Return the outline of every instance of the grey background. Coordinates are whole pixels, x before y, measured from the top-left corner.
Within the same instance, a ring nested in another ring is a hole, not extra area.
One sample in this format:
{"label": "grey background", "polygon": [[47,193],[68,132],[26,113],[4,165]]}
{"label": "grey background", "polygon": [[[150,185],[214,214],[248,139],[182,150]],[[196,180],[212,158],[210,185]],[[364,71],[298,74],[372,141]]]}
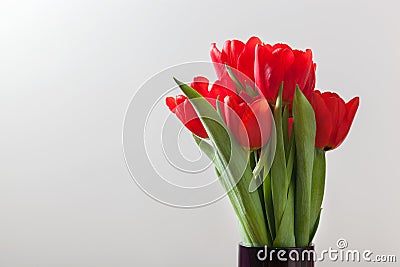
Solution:
{"label": "grey background", "polygon": [[[3,0],[0,4],[0,219],[0,267],[50,266],[236,266],[236,246],[239,240],[235,217],[227,199],[202,209],[189,210],[175,209],[161,205],[144,194],[131,179],[124,163],[122,151],[122,125],[125,111],[133,94],[145,80],[155,73],[172,65],[195,60],[208,60],[209,43],[216,41],[221,48],[223,40],[234,38],[246,39],[254,34],[271,43],[285,41],[299,48],[312,47],[318,67],[318,88],[337,90],[346,100],[356,95],[361,96],[361,105],[350,135],[340,148],[328,154],[328,177],[325,209],[316,242],[319,249],[335,247],[338,238],[346,238],[353,249],[370,249],[379,254],[395,254],[399,257],[399,174],[398,162],[399,132],[398,119],[400,40],[398,1],[235,1],[11,1]],[[397,264],[379,264],[375,266],[393,266]],[[335,264],[325,263],[319,265],[330,266]]]}

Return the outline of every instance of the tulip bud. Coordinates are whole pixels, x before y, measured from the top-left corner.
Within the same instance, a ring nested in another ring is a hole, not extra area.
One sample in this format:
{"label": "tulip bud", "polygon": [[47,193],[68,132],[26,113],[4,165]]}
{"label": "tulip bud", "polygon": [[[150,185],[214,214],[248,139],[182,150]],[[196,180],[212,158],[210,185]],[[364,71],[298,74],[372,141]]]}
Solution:
{"label": "tulip bud", "polygon": [[315,114],[317,128],[315,146],[326,151],[337,148],[345,139],[349,131],[359,105],[359,98],[355,97],[347,103],[335,93],[327,92],[322,93],[317,90],[312,93],[310,98],[310,102],[313,107]]}

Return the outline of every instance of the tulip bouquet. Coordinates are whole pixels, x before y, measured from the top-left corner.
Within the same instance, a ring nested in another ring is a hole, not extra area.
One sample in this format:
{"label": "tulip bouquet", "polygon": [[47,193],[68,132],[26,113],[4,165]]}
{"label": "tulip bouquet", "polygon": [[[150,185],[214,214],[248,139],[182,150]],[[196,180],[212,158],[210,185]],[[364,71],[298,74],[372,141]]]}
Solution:
{"label": "tulip bouquet", "polygon": [[218,80],[211,84],[205,77],[195,77],[190,86],[175,79],[184,94],[173,97],[166,97],[166,103],[169,108],[193,134],[194,140],[202,150],[214,163],[216,172],[228,195],[239,221],[244,246],[292,247],[305,247],[311,244],[319,223],[324,192],[326,166],[325,153],[339,146],[347,136],[359,105],[359,98],[355,97],[347,103],[335,93],[315,90],[316,65],[313,61],[311,50],[302,51],[293,49],[285,44],[264,44],[258,37],[252,37],[246,43],[236,40],[226,41],[221,52],[213,43],[211,50],[211,58],[214,64]]}

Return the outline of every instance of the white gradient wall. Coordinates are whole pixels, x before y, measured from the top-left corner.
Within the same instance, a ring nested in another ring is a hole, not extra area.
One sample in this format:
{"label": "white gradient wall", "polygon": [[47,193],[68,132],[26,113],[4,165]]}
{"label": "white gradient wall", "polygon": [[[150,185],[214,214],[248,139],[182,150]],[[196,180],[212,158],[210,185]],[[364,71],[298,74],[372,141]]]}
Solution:
{"label": "white gradient wall", "polygon": [[[399,132],[400,67],[400,25],[398,1],[347,0],[311,1],[93,1],[14,1],[2,0],[0,6],[0,267],[31,267],[186,266],[236,266],[236,246],[239,238],[234,214],[227,199],[202,209],[185,210],[166,207],[147,197],[130,178],[123,159],[121,140],[123,117],[132,95],[148,77],[169,66],[195,60],[208,60],[209,43],[216,41],[220,47],[225,39],[238,38],[245,40],[252,35],[257,35],[267,42],[286,42],[298,48],[312,47],[318,67],[318,87],[325,90],[337,90],[346,100],[358,94],[361,98],[360,108],[350,135],[340,148],[328,154],[327,190],[322,219],[316,241],[317,247],[323,249],[335,245],[338,238],[346,238],[353,249],[370,249],[381,254],[395,254],[400,258],[399,239],[400,203]],[[319,266],[365,266],[357,263],[324,263]],[[396,264],[377,264],[373,266],[396,266]]]}

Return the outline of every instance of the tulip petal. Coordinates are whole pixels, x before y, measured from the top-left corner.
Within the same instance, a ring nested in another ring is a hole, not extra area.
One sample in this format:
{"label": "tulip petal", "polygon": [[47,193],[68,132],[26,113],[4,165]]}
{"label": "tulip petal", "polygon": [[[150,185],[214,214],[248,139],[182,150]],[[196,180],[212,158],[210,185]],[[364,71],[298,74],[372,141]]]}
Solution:
{"label": "tulip petal", "polygon": [[176,114],[177,118],[184,124],[186,128],[196,135],[202,138],[208,138],[207,132],[202,124],[189,100],[183,95],[179,95],[174,98],[172,97],[166,97],[166,104],[171,111]]}
{"label": "tulip petal", "polygon": [[250,148],[259,148],[264,146],[268,141],[270,137],[272,124],[272,120],[270,111],[268,103],[265,99],[258,99],[249,105],[249,108],[245,110],[242,116],[242,121],[245,128],[240,130],[240,138],[244,143],[245,139],[250,146]]}
{"label": "tulip petal", "polygon": [[[327,143],[327,147],[326,145],[325,150],[329,150],[337,147],[336,144],[336,136],[339,123],[339,115],[341,107],[343,110],[343,108],[340,104],[337,97],[336,97],[332,94],[328,94],[331,96],[325,97],[325,103],[326,105],[330,111],[332,123],[332,131],[328,142]],[[325,92],[323,95],[327,95]]]}
{"label": "tulip petal", "polygon": [[175,98],[171,97],[167,97],[166,100],[166,104],[170,110],[170,111],[174,112],[174,111],[176,107],[176,103]]}
{"label": "tulip petal", "polygon": [[316,63],[313,63],[309,73],[308,76],[306,83],[303,89],[304,94],[307,96],[308,96],[312,93],[315,88],[316,80]]}
{"label": "tulip petal", "polygon": [[293,62],[290,66],[290,68],[285,72],[284,77],[284,88],[283,97],[284,101],[291,102],[293,98],[296,85],[298,85],[301,90],[306,97],[308,96],[310,92],[308,87],[305,91],[305,86],[308,81],[308,78],[311,77],[312,78],[311,70],[313,69],[312,54],[311,50],[307,49],[305,52],[298,50],[293,50],[293,58],[294,56]]}
{"label": "tulip petal", "polygon": [[198,76],[194,78],[192,84],[191,82],[191,87],[194,89],[204,97],[208,97],[209,93],[209,89],[208,91],[209,85],[209,80],[206,78],[202,76]]}
{"label": "tulip petal", "polygon": [[271,91],[269,90],[269,86],[267,82],[266,83],[267,78],[265,74],[266,66],[266,62],[267,58],[271,57],[271,47],[268,45],[256,45],[255,55],[254,76],[256,86],[259,91],[259,93],[264,95],[267,100],[272,99],[273,95]]}
{"label": "tulip petal", "polygon": [[225,42],[222,54],[223,63],[225,63],[234,68],[237,69],[238,58],[243,51],[245,47],[244,43],[238,40],[233,40],[231,41],[229,40]]}
{"label": "tulip petal", "polygon": [[221,79],[223,78],[225,72],[225,68],[223,64],[222,56],[222,52],[218,49],[215,43],[212,43],[212,45],[210,53],[211,59],[214,64],[214,67],[218,78]]}
{"label": "tulip petal", "polygon": [[345,117],[340,125],[339,125],[336,137],[335,144],[336,142],[336,147],[340,145],[344,140],[347,136],[350,129],[356,113],[359,105],[359,99],[360,98],[356,97],[351,100],[345,105],[346,109],[346,113]]}
{"label": "tulip petal", "polygon": [[317,127],[316,134],[315,146],[322,149],[328,144],[333,129],[332,122],[332,118],[331,113],[324,101],[320,93],[318,91],[312,94],[311,103],[313,107],[315,114],[316,123]]}
{"label": "tulip petal", "polygon": [[267,82],[269,86],[269,90],[271,90],[272,98],[274,101],[277,98],[280,85],[284,80],[283,98],[284,102],[288,100],[287,96],[291,96],[290,102],[293,98],[294,91],[295,87],[291,88],[287,86],[285,81],[284,81],[286,75],[285,74],[291,67],[295,59],[293,51],[288,48],[276,48],[272,53],[272,55],[268,62],[266,67],[265,74],[268,78]]}
{"label": "tulip petal", "polygon": [[255,52],[256,46],[262,44],[262,41],[257,37],[251,37],[247,42],[243,51],[241,55],[239,56],[238,60],[237,69],[249,78],[250,78],[253,83],[254,81],[254,68]]}

